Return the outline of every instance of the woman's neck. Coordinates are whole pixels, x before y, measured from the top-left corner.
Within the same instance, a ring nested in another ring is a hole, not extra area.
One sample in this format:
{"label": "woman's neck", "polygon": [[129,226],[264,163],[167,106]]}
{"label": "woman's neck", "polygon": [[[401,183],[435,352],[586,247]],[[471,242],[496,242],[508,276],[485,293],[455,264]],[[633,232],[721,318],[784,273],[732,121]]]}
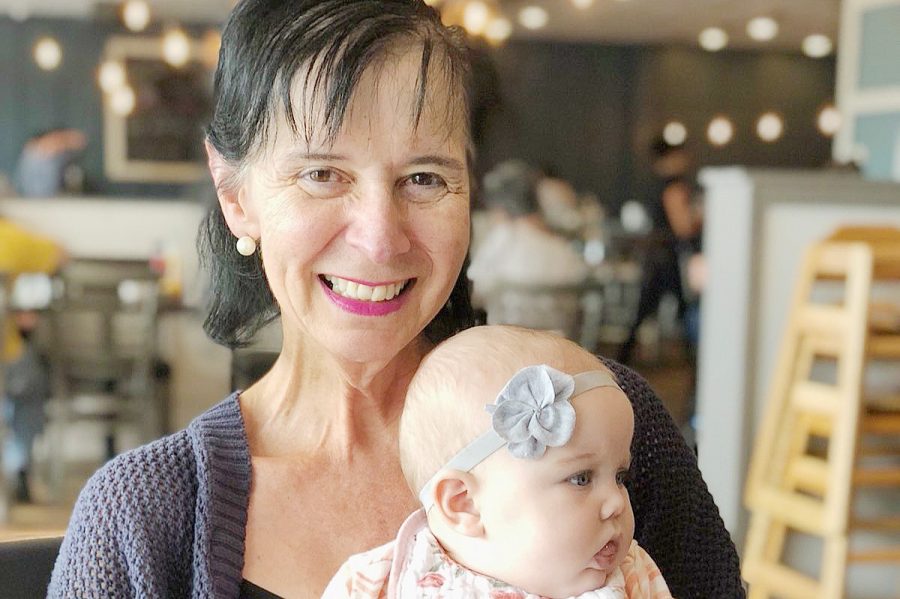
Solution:
{"label": "woman's neck", "polygon": [[341,461],[351,460],[354,453],[376,450],[385,443],[393,444],[396,440],[397,429],[407,387],[422,357],[428,348],[426,342],[416,339],[391,360],[383,364],[359,363],[343,361],[314,346],[298,344],[283,350],[272,369],[258,382],[241,394],[240,402],[252,456],[285,457],[323,452]]}

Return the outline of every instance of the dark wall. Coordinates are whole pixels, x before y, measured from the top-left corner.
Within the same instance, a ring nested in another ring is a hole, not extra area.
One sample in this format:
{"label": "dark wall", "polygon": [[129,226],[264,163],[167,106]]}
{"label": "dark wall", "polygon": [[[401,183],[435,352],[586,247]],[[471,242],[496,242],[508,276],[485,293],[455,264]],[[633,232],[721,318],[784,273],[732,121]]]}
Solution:
{"label": "dark wall", "polygon": [[[809,59],[799,54],[728,51],[717,53],[682,47],[635,47],[513,42],[489,52],[496,69],[502,101],[487,128],[480,154],[483,169],[510,157],[522,158],[536,165],[550,165],[580,191],[597,193],[603,203],[614,209],[626,199],[643,195],[649,175],[648,145],[670,119],[681,120],[689,129],[689,144],[700,165],[744,164],[754,166],[795,167],[817,167],[829,162],[831,142],[817,131],[815,120],[820,107],[833,100],[835,81],[834,59]],[[728,115],[736,126],[735,141],[722,148],[714,148],[705,141],[707,122],[720,113]],[[764,143],[755,135],[755,122],[761,113],[771,110],[781,113],[786,123],[784,138],[773,144]]]}
{"label": "dark wall", "polygon": [[[86,192],[107,195],[164,197],[184,195],[186,188],[182,185],[120,183],[107,180],[103,172],[103,133],[101,92],[97,82],[97,72],[107,37],[128,34],[116,21],[94,21],[59,19],[31,19],[20,23],[4,17],[0,19],[0,159],[0,172],[12,176],[22,146],[33,134],[57,127],[73,127],[84,131],[88,139],[88,147],[80,163],[85,170]],[[54,36],[63,48],[63,61],[57,70],[49,72],[40,70],[32,58],[32,49],[37,39],[47,35]]]}
{"label": "dark wall", "polygon": [[[709,53],[693,48],[608,46],[527,42],[513,42],[485,54],[494,67],[499,105],[490,110],[482,134],[478,163],[480,172],[503,159],[516,157],[553,168],[583,192],[594,192],[612,209],[629,197],[640,197],[647,178],[646,145],[669,119],[676,118],[688,125],[700,164],[812,167],[824,164],[830,157],[830,142],[814,129],[817,110],[834,97],[834,59],[812,60],[797,54],[750,52]],[[0,17],[0,171],[12,173],[22,144],[35,132],[57,126],[77,127],[86,132],[90,143],[83,160],[89,192],[114,195],[175,196],[188,192],[180,185],[124,184],[108,181],[103,174],[102,107],[96,72],[108,36],[125,33],[115,19],[89,21],[34,19],[19,23]],[[40,71],[31,58],[31,48],[41,35],[54,35],[64,48],[63,66],[53,72]],[[784,114],[787,125],[784,139],[774,144],[764,144],[755,136],[754,123],[760,113],[771,108]],[[704,140],[707,122],[717,113],[727,113],[737,125],[735,142],[721,149],[711,148]],[[491,77],[481,78],[482,84],[490,86]]]}

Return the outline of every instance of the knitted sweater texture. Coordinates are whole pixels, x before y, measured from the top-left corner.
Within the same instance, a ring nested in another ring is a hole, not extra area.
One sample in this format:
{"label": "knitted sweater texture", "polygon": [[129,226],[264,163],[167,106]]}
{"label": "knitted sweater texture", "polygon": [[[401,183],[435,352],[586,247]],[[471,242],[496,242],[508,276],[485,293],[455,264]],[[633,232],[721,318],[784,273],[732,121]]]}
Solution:
{"label": "knitted sweater texture", "polygon": [[[250,487],[250,456],[236,393],[195,419],[187,429],[120,456],[101,468],[88,482],[78,499],[51,578],[48,597],[107,598],[237,598],[242,577],[245,530]],[[630,494],[636,521],[635,538],[655,560],[675,597],[682,599],[727,599],[744,597],[735,549],[697,467],[695,456],[684,442],[673,420],[644,380],[624,366],[606,362],[632,402],[636,414]]]}

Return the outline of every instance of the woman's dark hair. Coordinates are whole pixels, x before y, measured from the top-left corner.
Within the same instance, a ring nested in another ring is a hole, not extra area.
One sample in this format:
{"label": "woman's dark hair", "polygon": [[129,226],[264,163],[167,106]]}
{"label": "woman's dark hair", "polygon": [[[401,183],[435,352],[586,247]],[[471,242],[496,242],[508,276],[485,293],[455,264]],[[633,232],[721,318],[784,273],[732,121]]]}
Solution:
{"label": "woman's dark hair", "polygon": [[[430,89],[448,90],[460,96],[448,106],[447,125],[468,124],[471,101],[471,82],[468,52],[461,30],[444,27],[436,10],[417,0],[241,0],[225,24],[215,81],[215,108],[206,139],[235,172],[233,179],[219,183],[221,188],[236,185],[242,169],[260,148],[265,147],[274,117],[282,111],[295,134],[309,138],[318,127],[330,141],[338,134],[353,93],[364,72],[384,59],[401,41],[422,46],[414,118],[417,125]],[[262,326],[278,316],[279,310],[266,280],[259,252],[248,258],[236,253],[233,237],[218,205],[214,203],[201,226],[198,241],[199,254],[210,275],[210,302],[204,328],[212,340],[230,347],[245,346]],[[446,304],[424,332],[433,343],[474,324],[464,266]],[[429,85],[429,77],[443,76],[441,83]],[[300,116],[294,113],[292,100],[300,103]],[[301,85],[299,94],[291,95],[295,82]],[[454,107],[464,110],[464,114],[453,114]]]}

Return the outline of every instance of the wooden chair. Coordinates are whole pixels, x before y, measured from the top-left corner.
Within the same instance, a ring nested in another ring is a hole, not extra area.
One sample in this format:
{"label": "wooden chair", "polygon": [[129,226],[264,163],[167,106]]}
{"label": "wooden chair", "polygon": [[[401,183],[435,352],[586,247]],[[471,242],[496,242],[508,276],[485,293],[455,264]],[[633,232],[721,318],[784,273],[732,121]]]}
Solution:
{"label": "wooden chair", "polygon": [[[749,598],[836,599],[844,596],[848,562],[900,562],[900,544],[865,549],[851,547],[851,535],[856,530],[900,533],[900,511],[895,504],[890,513],[862,518],[853,507],[860,489],[900,489],[900,397],[869,398],[864,385],[867,364],[874,361],[900,361],[900,328],[872,327],[870,301],[874,282],[900,283],[900,229],[854,227],[840,230],[807,252],[799,275],[765,412],[753,449],[744,500],[751,514],[741,572],[750,585]],[[812,577],[784,562],[785,542],[794,531],[812,535],[824,542],[819,577]],[[838,291],[844,294],[840,302],[820,300]],[[897,309],[900,314],[900,294],[894,294]]]}

